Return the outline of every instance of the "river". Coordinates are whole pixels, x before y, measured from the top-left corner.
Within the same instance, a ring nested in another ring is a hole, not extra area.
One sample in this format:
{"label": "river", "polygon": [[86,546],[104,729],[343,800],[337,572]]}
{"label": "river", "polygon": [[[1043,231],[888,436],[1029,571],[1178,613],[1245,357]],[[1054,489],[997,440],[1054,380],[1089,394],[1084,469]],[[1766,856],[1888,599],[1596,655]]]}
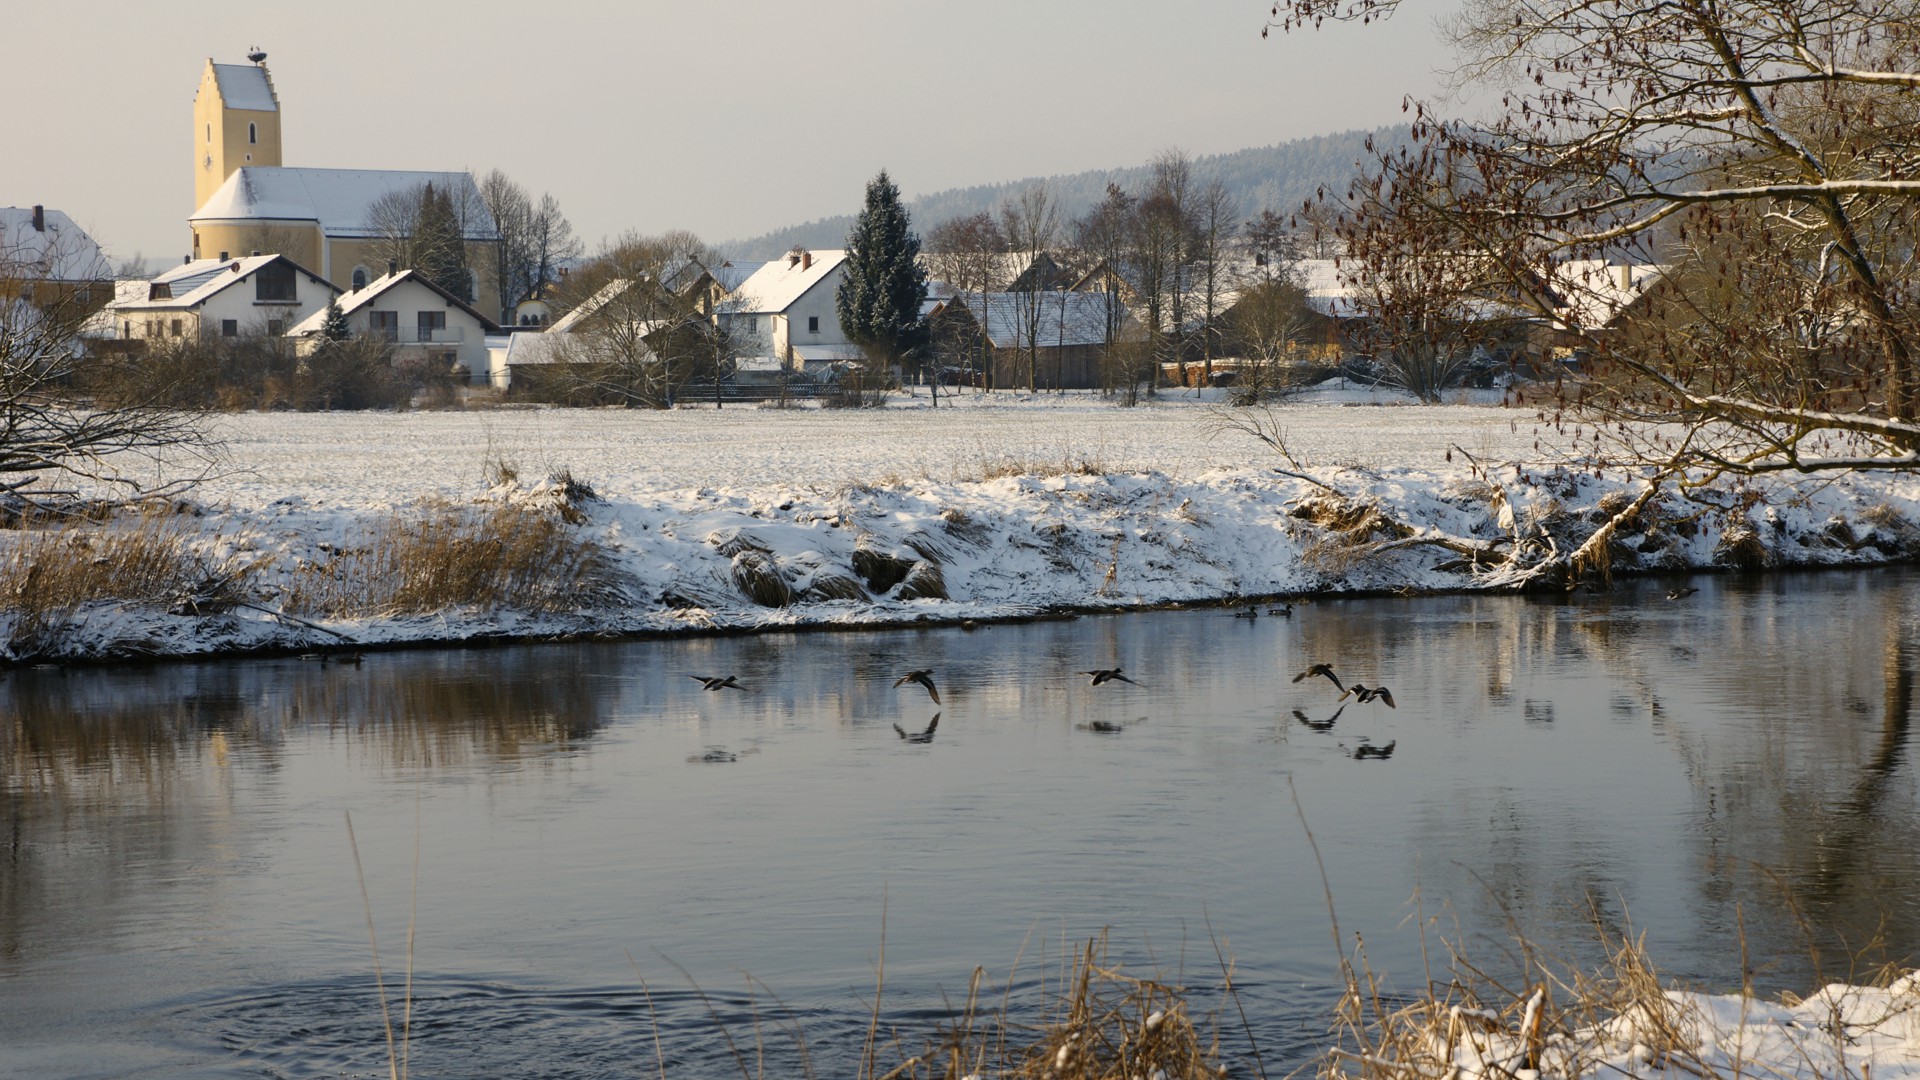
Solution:
{"label": "river", "polygon": [[[1319,1045],[1338,986],[1337,955],[1308,830],[1323,859],[1341,930],[1402,993],[1423,984],[1421,926],[1437,964],[1443,936],[1491,966],[1512,954],[1515,935],[1580,964],[1599,956],[1598,931],[1643,933],[1663,973],[1706,989],[1804,990],[1920,942],[1920,789],[1909,757],[1920,574],[1885,571],[1695,579],[1699,594],[1668,601],[1669,582],[1626,582],[1616,594],[1556,599],[1475,596],[1328,600],[1249,620],[1218,610],[1168,611],[959,629],[829,632],[367,654],[359,665],[277,660],[14,670],[0,683],[0,1076],[384,1076],[387,1056],[360,885],[363,875],[388,988],[399,998],[414,908],[412,1075],[653,1076],[656,1022],[673,1076],[736,1072],[716,1026],[765,1049],[776,1075],[800,1061],[790,1016],[821,1076],[852,1072],[884,943],[884,1018],[913,1048],[962,998],[975,965],[1021,1009],[1046,992],[1067,950],[1104,929],[1113,961],[1188,984],[1210,1009],[1224,950],[1270,1073],[1280,1075]],[[1392,692],[1396,704],[1345,702],[1325,679],[1291,680],[1313,661]],[[1082,670],[1115,666],[1139,682],[1090,686]],[[942,700],[894,680],[930,667]],[[707,691],[688,675],[730,675],[748,689]],[[1227,1050],[1244,1061],[1247,1034],[1232,1014]]]}

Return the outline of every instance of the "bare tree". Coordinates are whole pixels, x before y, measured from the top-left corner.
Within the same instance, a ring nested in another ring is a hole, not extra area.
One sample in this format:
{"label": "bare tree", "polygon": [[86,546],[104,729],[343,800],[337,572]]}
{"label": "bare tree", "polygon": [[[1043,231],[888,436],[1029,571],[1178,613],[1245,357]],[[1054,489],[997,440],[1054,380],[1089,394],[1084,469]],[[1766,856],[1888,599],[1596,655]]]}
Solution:
{"label": "bare tree", "polygon": [[1130,406],[1137,401],[1138,373],[1121,362],[1120,354],[1116,351],[1120,330],[1128,314],[1121,297],[1128,270],[1136,206],[1135,199],[1119,186],[1110,183],[1102,200],[1074,224],[1075,242],[1080,251],[1105,270],[1100,282],[1104,286],[1105,316],[1103,347],[1103,368],[1108,386],[1120,385]]}
{"label": "bare tree", "polygon": [[96,292],[112,278],[107,264],[73,266],[81,258],[41,232],[0,230],[0,507],[14,513],[30,506],[51,510],[76,497],[139,498],[175,495],[206,475],[211,462],[207,433],[199,413],[177,410],[140,399],[109,404],[72,401],[69,388],[86,367],[80,332],[102,301]]}
{"label": "bare tree", "polygon": [[569,334],[556,359],[556,387],[567,397],[616,401],[631,407],[671,408],[683,399],[690,384],[719,384],[729,376],[740,346],[722,326],[710,294],[699,287],[703,269],[714,254],[691,233],[671,232],[655,236],[628,234],[609,244],[580,274],[582,285],[598,284],[593,292],[575,301],[581,324]]}
{"label": "bare tree", "polygon": [[[1007,198],[1000,207],[1001,226],[1012,253],[1023,258],[1028,269],[1034,268],[1041,258],[1048,255],[1060,239],[1060,222],[1058,205],[1045,181],[1036,181]],[[1024,366],[1028,391],[1038,388],[1038,351],[1040,336],[1042,284],[1036,275],[1015,301],[1017,336],[1024,342],[1027,356]]]}
{"label": "bare tree", "polygon": [[500,298],[503,322],[511,322],[511,312],[521,301],[542,296],[557,283],[559,265],[581,255],[581,246],[557,201],[548,193],[535,200],[525,188],[497,169],[480,178],[478,192],[496,226],[499,235],[497,265],[494,274]]}
{"label": "bare tree", "polygon": [[1199,306],[1202,356],[1205,385],[1212,385],[1214,358],[1221,331],[1218,321],[1235,286],[1233,239],[1239,227],[1240,208],[1238,200],[1220,179],[1214,178],[1202,185],[1195,206],[1195,244],[1193,257]]}
{"label": "bare tree", "polygon": [[[927,256],[935,275],[965,297],[978,296],[978,303],[968,303],[976,318],[976,328],[986,309],[988,294],[1002,288],[1008,247],[1007,238],[991,215],[982,212],[950,219],[938,225],[928,233],[926,240]],[[973,351],[964,359],[967,366],[986,373],[988,388],[992,387],[990,347],[983,333],[964,338]],[[949,331],[935,343],[952,353],[959,340]]]}
{"label": "bare tree", "polygon": [[[1682,424],[1677,439],[1637,424],[1606,427],[1638,440],[1631,450],[1673,475],[1691,466],[1738,472],[1920,466],[1920,379],[1911,350],[1920,324],[1911,237],[1920,195],[1920,144],[1910,137],[1920,113],[1920,42],[1909,5],[1852,0],[1676,0],[1647,9],[1561,0],[1474,0],[1453,27],[1464,79],[1506,90],[1503,109],[1484,124],[1441,120],[1423,105],[1414,113],[1417,149],[1385,163],[1389,176],[1410,176],[1438,191],[1402,217],[1403,228],[1470,238],[1513,293],[1543,312],[1565,313],[1571,335],[1594,360],[1592,376],[1568,387],[1569,403],[1600,410],[1607,418]],[[1587,304],[1558,268],[1570,259],[1674,266],[1660,299],[1622,333],[1598,289]],[[1387,14],[1395,0],[1289,0],[1277,8],[1280,27]]]}

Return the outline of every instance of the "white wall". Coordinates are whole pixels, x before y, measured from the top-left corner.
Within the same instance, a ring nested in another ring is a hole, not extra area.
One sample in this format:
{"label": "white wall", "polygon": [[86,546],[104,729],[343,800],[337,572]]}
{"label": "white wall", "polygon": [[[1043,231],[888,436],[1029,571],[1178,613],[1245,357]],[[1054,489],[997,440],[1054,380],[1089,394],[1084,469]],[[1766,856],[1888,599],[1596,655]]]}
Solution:
{"label": "white wall", "polygon": [[[398,313],[399,355],[453,354],[453,363],[466,368],[470,383],[483,384],[489,380],[490,362],[484,325],[458,306],[448,302],[426,285],[410,279],[394,285],[348,315],[348,322],[354,333],[364,333],[371,323],[370,311],[392,311]],[[429,342],[420,342],[418,332],[418,316],[421,311],[445,312],[446,329]]]}

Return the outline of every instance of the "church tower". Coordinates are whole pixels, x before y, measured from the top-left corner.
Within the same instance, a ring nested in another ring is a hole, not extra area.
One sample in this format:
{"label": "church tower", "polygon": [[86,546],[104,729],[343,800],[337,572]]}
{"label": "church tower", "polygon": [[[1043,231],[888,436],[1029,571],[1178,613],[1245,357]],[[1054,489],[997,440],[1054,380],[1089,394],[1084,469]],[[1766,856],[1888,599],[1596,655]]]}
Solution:
{"label": "church tower", "polygon": [[201,208],[235,170],[245,166],[282,166],[280,108],[263,53],[256,50],[248,57],[256,62],[246,65],[216,64],[210,57],[206,63],[194,103],[194,144],[195,210]]}

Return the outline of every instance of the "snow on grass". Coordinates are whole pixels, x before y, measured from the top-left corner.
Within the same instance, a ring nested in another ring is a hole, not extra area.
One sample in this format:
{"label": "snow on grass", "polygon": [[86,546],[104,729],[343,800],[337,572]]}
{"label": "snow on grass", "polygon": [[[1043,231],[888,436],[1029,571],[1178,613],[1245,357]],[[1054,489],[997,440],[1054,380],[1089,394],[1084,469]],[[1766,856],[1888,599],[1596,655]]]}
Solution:
{"label": "snow on grass", "polygon": [[[437,413],[233,416],[220,422],[230,457],[228,474],[197,491],[200,563],[243,567],[245,604],[171,605],[133,598],[81,605],[63,626],[23,639],[0,621],[11,657],[182,654],[318,645],[998,618],[1049,610],[1132,607],[1292,593],[1463,588],[1473,583],[1474,560],[1425,542],[1440,534],[1491,551],[1511,541],[1571,547],[1642,488],[1638,476],[1551,464],[1531,410],[1481,405],[1415,406],[1342,388],[1276,410],[1293,455],[1346,496],[1332,501],[1310,482],[1275,471],[1272,453],[1244,432],[1224,430],[1219,409],[1185,398],[1127,410],[1088,395],[966,395],[955,408],[928,409],[924,398],[877,410],[509,410]],[[1624,570],[1678,570],[1727,565],[1830,565],[1878,562],[1920,551],[1919,484],[1896,476],[1756,484],[1691,502],[1663,495],[1614,540],[1613,563]],[[369,596],[367,566],[431,575],[445,570],[390,551],[410,519],[443,521],[438,550],[464,567],[460,590],[433,581],[394,590],[448,598],[444,606],[314,601],[314,596]],[[565,566],[577,579],[558,592],[514,585],[514,566]],[[565,527],[529,529],[503,505],[553,517]],[[500,552],[501,580],[478,580],[492,550]],[[591,492],[545,482],[558,469],[585,483]]]}

